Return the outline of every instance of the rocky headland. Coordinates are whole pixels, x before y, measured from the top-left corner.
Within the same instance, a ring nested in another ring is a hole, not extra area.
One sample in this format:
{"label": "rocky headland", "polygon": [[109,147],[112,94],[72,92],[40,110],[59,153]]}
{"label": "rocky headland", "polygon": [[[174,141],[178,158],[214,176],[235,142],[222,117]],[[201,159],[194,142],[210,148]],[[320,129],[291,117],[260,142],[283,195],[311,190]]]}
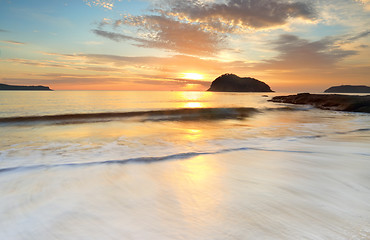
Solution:
{"label": "rocky headland", "polygon": [[370,95],[362,96],[349,95],[331,94],[319,94],[301,93],[296,95],[280,96],[273,97],[270,101],[275,102],[283,103],[300,104],[308,104],[321,109],[329,110],[344,111],[357,112],[361,112],[370,113]]}
{"label": "rocky headland", "polygon": [[53,91],[47,86],[26,86],[14,85],[0,84],[0,90],[14,90],[27,91],[31,90],[32,91]]}
{"label": "rocky headland", "polygon": [[256,79],[248,77],[246,77],[242,78],[234,74],[224,74],[215,79],[212,83],[210,87],[207,91],[220,92],[273,92],[269,86],[265,83]]}
{"label": "rocky headland", "polygon": [[343,85],[339,86],[334,86],[329,88],[324,91],[326,93],[370,93],[370,87],[362,85]]}

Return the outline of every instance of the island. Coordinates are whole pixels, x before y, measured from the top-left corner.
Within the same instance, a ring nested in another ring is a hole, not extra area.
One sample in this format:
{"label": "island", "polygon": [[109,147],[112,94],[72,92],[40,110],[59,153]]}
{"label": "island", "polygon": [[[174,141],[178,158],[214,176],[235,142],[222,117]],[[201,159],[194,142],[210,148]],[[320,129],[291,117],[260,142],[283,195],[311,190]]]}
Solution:
{"label": "island", "polygon": [[339,86],[334,86],[329,88],[324,91],[326,93],[370,93],[370,87],[362,85],[343,85]]}
{"label": "island", "polygon": [[248,77],[246,77],[242,78],[234,74],[223,74],[217,78],[213,81],[210,87],[207,91],[220,92],[273,92],[269,86],[265,83],[256,79]]}
{"label": "island", "polygon": [[280,96],[273,97],[270,101],[275,102],[281,103],[302,104],[307,104],[311,105],[320,109],[329,110],[341,111],[358,112],[370,113],[370,95],[361,96],[353,95],[328,94],[319,94],[301,93],[296,95]]}
{"label": "island", "polygon": [[42,85],[36,86],[26,86],[14,85],[0,84],[0,90],[11,90],[28,91],[54,91],[47,86],[40,86]]}

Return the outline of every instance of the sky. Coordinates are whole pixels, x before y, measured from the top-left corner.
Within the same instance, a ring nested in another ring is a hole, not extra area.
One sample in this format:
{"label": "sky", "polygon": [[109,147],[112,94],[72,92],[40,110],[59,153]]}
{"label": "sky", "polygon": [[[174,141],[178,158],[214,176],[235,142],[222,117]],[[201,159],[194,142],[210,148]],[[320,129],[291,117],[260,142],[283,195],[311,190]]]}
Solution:
{"label": "sky", "polygon": [[225,73],[234,73],[241,77],[252,77],[265,82],[276,92],[321,92],[332,86],[348,84],[355,85],[370,85],[370,0],[166,0],[20,0],[0,0],[0,83],[19,85],[46,85],[55,90],[162,90],[201,91],[206,90],[214,79]]}

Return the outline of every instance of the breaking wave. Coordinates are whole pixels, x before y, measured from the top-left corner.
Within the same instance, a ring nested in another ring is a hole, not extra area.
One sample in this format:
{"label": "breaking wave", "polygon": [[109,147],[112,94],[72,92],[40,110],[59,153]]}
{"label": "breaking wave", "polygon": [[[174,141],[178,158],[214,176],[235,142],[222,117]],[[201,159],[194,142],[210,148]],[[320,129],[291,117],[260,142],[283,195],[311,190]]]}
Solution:
{"label": "breaking wave", "polygon": [[185,108],[183,109],[176,109],[160,110],[144,111],[122,112],[85,113],[73,114],[50,115],[36,116],[28,116],[14,117],[0,118],[0,123],[5,124],[20,124],[40,122],[71,123],[76,123],[108,121],[137,117],[141,118],[142,121],[187,121],[210,120],[237,119],[243,119],[250,116],[250,115],[258,112],[258,110],[254,108]]}
{"label": "breaking wave", "polygon": [[305,111],[306,109],[287,107],[269,108],[259,109],[248,107],[237,107],[235,108],[188,108],[172,109],[158,110],[142,111],[120,112],[81,113],[67,114],[32,116],[26,116],[6,117],[0,118],[0,124],[11,124],[15,125],[22,124],[47,123],[58,124],[68,124],[92,122],[100,122],[120,120],[132,118],[138,118],[142,121],[195,121],[218,120],[237,119],[241,120],[257,113],[269,111]]}

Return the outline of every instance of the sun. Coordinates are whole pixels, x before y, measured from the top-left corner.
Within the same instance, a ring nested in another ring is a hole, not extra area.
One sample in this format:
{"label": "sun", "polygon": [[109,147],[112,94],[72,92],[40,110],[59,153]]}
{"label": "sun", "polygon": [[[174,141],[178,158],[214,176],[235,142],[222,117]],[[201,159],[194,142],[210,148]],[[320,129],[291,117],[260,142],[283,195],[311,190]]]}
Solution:
{"label": "sun", "polygon": [[203,75],[198,73],[182,73],[182,78],[192,80],[200,80],[204,79]]}

